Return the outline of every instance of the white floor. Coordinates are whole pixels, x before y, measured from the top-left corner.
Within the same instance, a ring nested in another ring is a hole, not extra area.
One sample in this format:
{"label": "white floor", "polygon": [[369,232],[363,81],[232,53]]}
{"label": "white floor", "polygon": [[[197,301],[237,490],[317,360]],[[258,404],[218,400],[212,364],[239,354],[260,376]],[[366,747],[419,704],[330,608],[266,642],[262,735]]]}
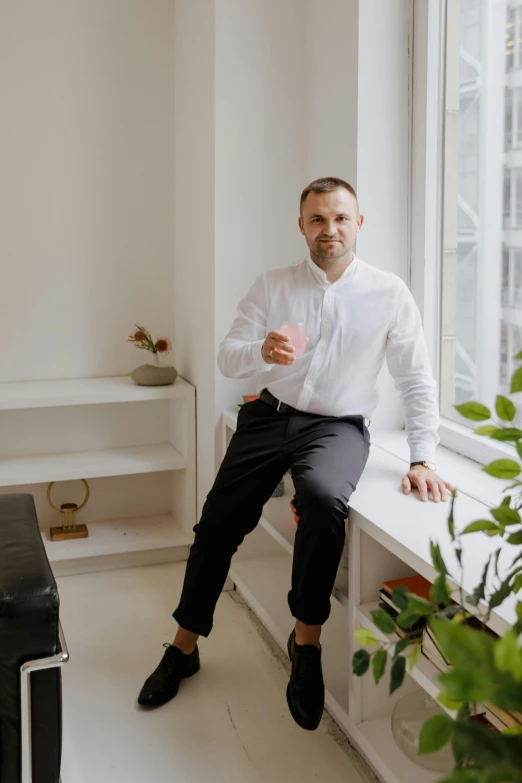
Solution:
{"label": "white floor", "polygon": [[217,607],[214,630],[208,640],[200,641],[202,669],[195,677],[183,682],[178,696],[169,704],[150,712],[136,706],[136,696],[146,676],[155,668],[163,653],[162,642],[171,641],[176,627],[171,615],[181,589],[185,563],[179,563],[60,578],[61,618],[71,658],[63,669],[64,745],[62,783],[226,783],[361,783],[371,778],[352,750],[335,741],[325,720],[315,733],[303,731],[292,721],[284,696],[289,675],[265,642],[248,610],[235,600],[237,594],[223,593]]}

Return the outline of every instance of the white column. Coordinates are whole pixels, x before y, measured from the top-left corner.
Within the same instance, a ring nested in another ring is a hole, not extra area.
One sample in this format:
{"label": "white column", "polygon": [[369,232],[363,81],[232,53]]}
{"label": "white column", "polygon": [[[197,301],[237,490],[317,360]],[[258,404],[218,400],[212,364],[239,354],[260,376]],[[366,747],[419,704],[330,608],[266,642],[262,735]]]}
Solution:
{"label": "white column", "polygon": [[499,389],[502,254],[502,230],[504,131],[505,55],[506,2],[482,1],[482,71],[480,125],[479,236],[477,266],[477,344],[481,353],[477,358],[478,381],[477,386],[477,398],[483,403],[492,406]]}

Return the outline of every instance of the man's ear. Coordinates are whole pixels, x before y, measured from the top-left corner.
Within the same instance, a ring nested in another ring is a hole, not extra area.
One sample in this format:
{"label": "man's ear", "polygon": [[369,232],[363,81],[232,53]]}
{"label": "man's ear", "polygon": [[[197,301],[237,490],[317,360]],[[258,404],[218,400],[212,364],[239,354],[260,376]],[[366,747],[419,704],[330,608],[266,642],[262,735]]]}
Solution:
{"label": "man's ear", "polygon": [[358,229],[359,231],[362,227],[364,222],[364,215],[360,214],[358,218]]}
{"label": "man's ear", "polygon": [[301,215],[298,219],[298,224],[301,232],[304,236],[304,223],[302,218]]}

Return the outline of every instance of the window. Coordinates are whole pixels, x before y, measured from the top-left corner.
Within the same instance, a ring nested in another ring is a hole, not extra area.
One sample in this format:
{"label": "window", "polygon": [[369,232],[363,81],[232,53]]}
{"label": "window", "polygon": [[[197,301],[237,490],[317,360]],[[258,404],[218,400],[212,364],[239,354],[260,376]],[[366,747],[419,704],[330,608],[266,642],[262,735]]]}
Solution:
{"label": "window", "polygon": [[[522,348],[522,0],[446,0],[443,30],[444,95],[443,104],[443,206],[441,254],[440,394],[442,416],[464,425],[473,426],[455,412],[454,405],[473,399],[493,407],[496,394],[508,394],[510,377],[520,363],[512,357]],[[522,425],[520,410],[516,424]]]}

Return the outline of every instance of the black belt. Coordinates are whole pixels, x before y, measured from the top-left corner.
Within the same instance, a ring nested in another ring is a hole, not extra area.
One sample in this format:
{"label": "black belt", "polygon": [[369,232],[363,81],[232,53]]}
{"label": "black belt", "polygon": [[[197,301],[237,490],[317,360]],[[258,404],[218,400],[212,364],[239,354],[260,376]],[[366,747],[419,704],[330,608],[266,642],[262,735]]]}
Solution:
{"label": "black belt", "polygon": [[[292,415],[305,413],[308,415],[316,415],[301,411],[279,400],[270,392],[265,388],[260,392],[259,398],[261,401],[275,408],[279,412]],[[361,415],[357,415],[357,418],[363,419],[365,426],[368,427],[371,421]]]}

